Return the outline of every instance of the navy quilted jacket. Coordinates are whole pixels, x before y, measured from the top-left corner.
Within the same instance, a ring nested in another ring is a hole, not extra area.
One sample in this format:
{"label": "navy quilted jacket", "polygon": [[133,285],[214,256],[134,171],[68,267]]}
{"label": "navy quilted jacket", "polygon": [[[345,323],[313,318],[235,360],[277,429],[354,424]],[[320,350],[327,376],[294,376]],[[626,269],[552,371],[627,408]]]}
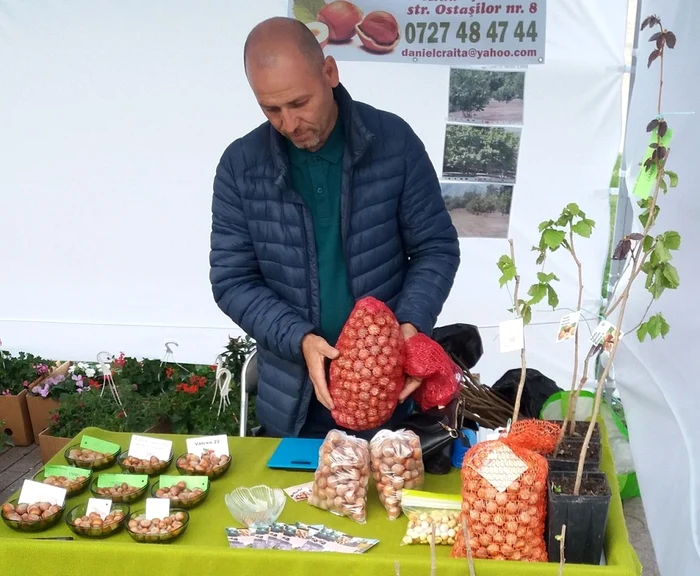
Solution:
{"label": "navy quilted jacket", "polygon": [[[292,189],[283,139],[268,121],[228,146],[218,165],[214,182],[210,264],[210,278],[216,303],[239,326],[257,342],[259,378],[256,416],[269,436],[297,436],[304,422],[313,390],[301,352],[301,339],[319,324],[319,292],[312,218],[300,195]],[[352,293],[356,299],[370,295],[388,304],[401,324],[409,322],[430,335],[453,283],[460,257],[457,235],[444,204],[436,174],[422,143],[405,121],[397,116],[353,100],[341,84],[334,91],[346,132],[341,207],[342,236]]]}

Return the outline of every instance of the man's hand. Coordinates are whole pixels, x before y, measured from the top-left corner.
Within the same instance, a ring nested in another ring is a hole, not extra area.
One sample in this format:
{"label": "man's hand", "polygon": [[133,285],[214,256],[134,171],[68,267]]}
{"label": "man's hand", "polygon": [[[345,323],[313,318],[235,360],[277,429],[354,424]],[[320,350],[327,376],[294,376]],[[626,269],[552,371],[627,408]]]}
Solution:
{"label": "man's hand", "polygon": [[[399,397],[399,403],[403,403],[422,383],[422,379],[415,378],[410,376],[407,376],[401,393]],[[405,341],[414,336],[419,332],[410,322],[405,324],[401,324],[401,330],[404,340]]]}
{"label": "man's hand", "polygon": [[326,340],[319,336],[312,334],[307,334],[302,341],[302,351],[313,386],[316,396],[321,404],[330,410],[334,410],[334,404],[327,385],[325,374],[325,359],[327,358],[332,360],[338,357],[339,351],[328,344]]}

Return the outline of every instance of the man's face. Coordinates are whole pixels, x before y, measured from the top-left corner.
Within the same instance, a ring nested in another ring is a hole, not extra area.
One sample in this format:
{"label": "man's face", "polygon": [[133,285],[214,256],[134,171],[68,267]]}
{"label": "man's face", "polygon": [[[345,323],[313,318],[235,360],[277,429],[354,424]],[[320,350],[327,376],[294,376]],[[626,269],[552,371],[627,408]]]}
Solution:
{"label": "man's face", "polygon": [[338,70],[333,58],[326,58],[322,68],[313,69],[302,56],[291,49],[289,53],[279,56],[271,66],[261,66],[251,63],[247,70],[249,83],[265,115],[274,127],[297,147],[302,149],[315,150],[321,146],[332,130],[335,119],[335,105],[332,90],[338,83]]}

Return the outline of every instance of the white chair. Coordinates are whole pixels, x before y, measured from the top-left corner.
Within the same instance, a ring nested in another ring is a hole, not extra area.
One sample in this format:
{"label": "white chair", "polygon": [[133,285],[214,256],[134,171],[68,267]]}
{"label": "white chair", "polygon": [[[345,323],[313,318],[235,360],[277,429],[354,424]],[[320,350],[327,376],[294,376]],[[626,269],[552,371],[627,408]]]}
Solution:
{"label": "white chair", "polygon": [[240,437],[245,437],[247,429],[248,411],[249,397],[255,395],[257,391],[258,382],[257,351],[255,348],[246,359],[241,370],[241,398],[240,421]]}

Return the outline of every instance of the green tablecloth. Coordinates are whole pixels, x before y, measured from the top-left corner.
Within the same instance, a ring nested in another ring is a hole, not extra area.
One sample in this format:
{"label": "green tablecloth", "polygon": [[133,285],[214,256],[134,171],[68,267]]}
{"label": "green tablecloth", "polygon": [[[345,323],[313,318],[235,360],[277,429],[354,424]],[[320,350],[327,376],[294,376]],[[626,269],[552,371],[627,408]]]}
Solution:
{"label": "green tablecloth", "polygon": [[[72,535],[64,521],[48,531],[34,535],[14,531],[0,523],[0,575],[5,576],[124,576],[140,574],[178,576],[237,574],[242,575],[276,574],[309,576],[312,570],[319,570],[322,575],[340,572],[344,575],[394,575],[394,561],[399,561],[401,576],[427,576],[430,572],[429,546],[399,546],[407,524],[404,515],[395,521],[388,521],[374,489],[370,491],[368,522],[362,525],[317,509],[304,502],[297,503],[288,498],[280,520],[291,523],[301,521],[310,524],[321,524],[358,536],[379,539],[381,543],[362,555],[229,548],[223,528],[237,525],[224,504],[224,495],[236,487],[262,484],[283,488],[312,480],[312,473],[276,471],[267,468],[266,463],[278,444],[279,440],[231,437],[228,442],[234,462],[225,476],[213,482],[208,499],[192,511],[189,528],[182,537],[173,543],[164,545],[135,543],[125,531],[105,540],[88,540],[76,536],[74,541],[33,541],[32,536]],[[642,573],[638,560],[629,542],[610,453],[607,447],[603,453],[603,467],[611,480],[613,492],[606,538],[606,554],[608,566],[567,565],[564,574],[568,576],[598,575],[621,576],[637,576]],[[476,560],[477,576],[556,576],[559,565],[551,564]],[[450,546],[437,546],[437,575],[442,576],[467,574],[466,560],[449,558]],[[460,488],[459,470],[444,476],[426,475],[425,490],[457,493]],[[97,437],[119,443],[124,448],[128,447],[130,435],[89,428],[80,433]],[[153,435],[173,440],[175,456],[186,452],[184,436]],[[67,509],[90,497],[87,492],[67,501]],[[60,453],[49,463],[66,464]],[[178,474],[173,462],[167,473]],[[143,500],[133,506],[142,507]]]}

